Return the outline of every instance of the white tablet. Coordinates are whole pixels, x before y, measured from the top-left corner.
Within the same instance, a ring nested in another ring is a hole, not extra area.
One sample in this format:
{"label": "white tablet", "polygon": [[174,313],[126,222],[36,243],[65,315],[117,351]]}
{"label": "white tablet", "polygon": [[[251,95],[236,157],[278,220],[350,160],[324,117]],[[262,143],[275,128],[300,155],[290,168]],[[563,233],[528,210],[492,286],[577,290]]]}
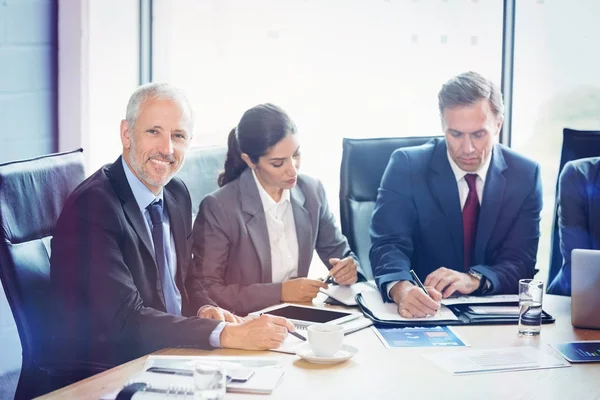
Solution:
{"label": "white tablet", "polygon": [[356,319],[363,314],[321,307],[316,307],[284,303],[274,306],[250,314],[257,316],[265,314],[284,317],[288,319],[296,325],[308,325],[316,323],[341,324]]}

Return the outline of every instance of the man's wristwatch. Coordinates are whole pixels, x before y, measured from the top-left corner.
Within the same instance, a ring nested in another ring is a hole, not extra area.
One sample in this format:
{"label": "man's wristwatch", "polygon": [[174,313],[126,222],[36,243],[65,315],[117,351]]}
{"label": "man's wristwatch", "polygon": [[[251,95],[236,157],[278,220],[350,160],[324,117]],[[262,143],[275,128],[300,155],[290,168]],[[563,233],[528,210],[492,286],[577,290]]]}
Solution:
{"label": "man's wristwatch", "polygon": [[477,289],[477,291],[481,291],[483,288],[487,286],[486,283],[486,278],[480,273],[471,269],[468,271],[468,275],[469,275],[479,280],[479,286]]}

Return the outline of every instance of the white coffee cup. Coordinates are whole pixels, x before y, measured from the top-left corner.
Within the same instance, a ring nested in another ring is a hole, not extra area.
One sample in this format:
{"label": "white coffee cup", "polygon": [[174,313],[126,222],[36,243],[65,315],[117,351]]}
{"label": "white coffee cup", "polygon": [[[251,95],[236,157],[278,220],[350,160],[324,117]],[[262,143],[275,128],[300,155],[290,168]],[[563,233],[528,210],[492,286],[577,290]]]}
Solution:
{"label": "white coffee cup", "polygon": [[307,327],[308,335],[308,342],[315,355],[321,357],[330,357],[337,353],[341,347],[344,336],[344,331],[343,327],[339,325],[321,324],[314,324]]}

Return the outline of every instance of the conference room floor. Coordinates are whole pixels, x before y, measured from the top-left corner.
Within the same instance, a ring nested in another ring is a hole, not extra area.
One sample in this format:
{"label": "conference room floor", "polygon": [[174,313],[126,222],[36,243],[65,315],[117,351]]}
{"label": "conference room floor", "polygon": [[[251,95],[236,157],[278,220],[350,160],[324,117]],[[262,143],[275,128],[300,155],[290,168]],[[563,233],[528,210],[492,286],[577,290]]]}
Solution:
{"label": "conference room floor", "polygon": [[[358,347],[359,353],[349,361],[335,365],[316,365],[301,359],[297,356],[272,352],[254,352],[222,349],[211,351],[184,349],[164,349],[153,354],[186,355],[261,355],[280,358],[285,372],[282,382],[269,397],[273,399],[372,399],[473,399],[477,398],[494,399],[600,399],[600,364],[573,364],[570,368],[565,368],[455,376],[433,364],[421,355],[428,353],[439,352],[464,351],[465,347],[447,348],[385,348],[370,327],[347,336],[344,343]],[[518,337],[516,325],[454,327],[455,331],[474,349],[485,349],[515,346],[532,346],[550,353],[554,351],[548,344],[579,340],[600,340],[600,330],[574,329],[570,321],[570,298],[546,295],[544,299],[544,309],[556,318],[555,324],[543,325],[541,335],[533,338]],[[41,397],[45,399],[97,399],[106,394],[117,390],[133,375],[142,369],[146,356],[138,359]],[[237,394],[227,393],[226,399],[259,399],[262,395]]]}

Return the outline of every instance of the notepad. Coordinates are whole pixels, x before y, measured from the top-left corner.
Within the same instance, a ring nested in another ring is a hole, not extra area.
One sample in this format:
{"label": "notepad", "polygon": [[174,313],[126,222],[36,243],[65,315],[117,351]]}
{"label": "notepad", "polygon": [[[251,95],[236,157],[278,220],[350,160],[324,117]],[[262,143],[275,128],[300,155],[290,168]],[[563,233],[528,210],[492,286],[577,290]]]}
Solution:
{"label": "notepad", "polygon": [[363,292],[368,291],[379,293],[374,281],[368,281],[366,282],[358,282],[349,286],[337,285],[330,285],[327,289],[321,288],[320,291],[326,294],[330,297],[347,306],[357,306],[356,295]]}

